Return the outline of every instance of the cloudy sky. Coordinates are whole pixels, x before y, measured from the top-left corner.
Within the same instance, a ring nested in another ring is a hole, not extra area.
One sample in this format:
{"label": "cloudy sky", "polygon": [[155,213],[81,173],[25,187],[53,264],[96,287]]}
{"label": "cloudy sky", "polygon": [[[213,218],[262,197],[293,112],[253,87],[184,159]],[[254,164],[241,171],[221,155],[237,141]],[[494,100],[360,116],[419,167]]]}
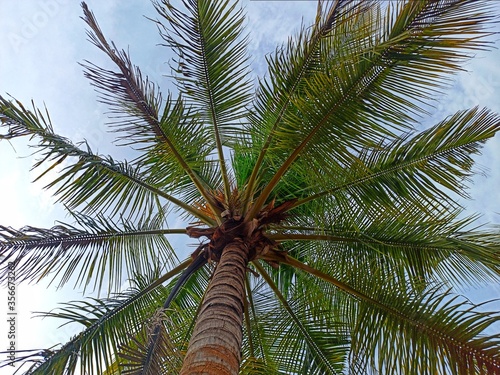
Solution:
{"label": "cloudy sky", "polygon": [[[76,142],[85,139],[99,153],[112,154],[118,159],[126,157],[126,152],[111,145],[112,136],[107,131],[103,114],[106,108],[95,101],[95,93],[83,75],[79,63],[88,60],[105,67],[110,66],[104,55],[86,40],[84,21],[79,18],[82,13],[78,2],[67,0],[1,0],[0,5],[0,39],[2,43],[0,62],[0,95],[11,94],[26,105],[33,99],[38,106],[47,106],[56,131]],[[65,214],[52,198],[50,192],[43,191],[41,183],[31,183],[37,173],[29,171],[33,161],[24,139],[13,143],[0,142],[0,224],[18,228],[24,225],[52,227],[56,220],[65,220]],[[132,59],[151,80],[159,84],[165,94],[170,86],[165,74],[170,72],[167,62],[171,56],[167,48],[157,45],[162,42],[153,23],[142,16],[155,17],[154,8],[146,1],[88,1],[89,7],[93,10],[106,36],[115,42],[119,48],[129,48]],[[254,71],[261,75],[265,72],[263,63],[265,54],[270,52],[294,30],[298,29],[303,17],[308,24],[314,15],[315,3],[308,1],[246,1],[251,36],[250,49]],[[70,328],[55,329],[59,323],[31,318],[31,311],[49,311],[58,302],[81,298],[81,293],[70,286],[59,290],[47,285],[20,285],[18,289],[18,349],[47,347],[67,340],[74,331]],[[500,113],[500,50],[485,53],[481,52],[463,68],[467,70],[458,75],[448,94],[436,108],[435,116],[440,119],[458,110],[481,104]],[[500,136],[487,145],[478,161],[486,170],[488,178],[479,175],[471,189],[472,201],[467,203],[471,212],[482,212],[482,222],[500,223],[500,199],[497,192],[500,184]],[[0,351],[7,349],[5,310],[7,306],[6,294],[3,289],[0,295]],[[490,286],[477,291],[471,291],[471,296],[479,299],[500,298],[499,286]],[[0,374],[11,374],[11,369],[0,370]],[[499,49],[500,43],[497,38],[491,38]],[[500,2],[495,2],[497,11],[500,15]]]}

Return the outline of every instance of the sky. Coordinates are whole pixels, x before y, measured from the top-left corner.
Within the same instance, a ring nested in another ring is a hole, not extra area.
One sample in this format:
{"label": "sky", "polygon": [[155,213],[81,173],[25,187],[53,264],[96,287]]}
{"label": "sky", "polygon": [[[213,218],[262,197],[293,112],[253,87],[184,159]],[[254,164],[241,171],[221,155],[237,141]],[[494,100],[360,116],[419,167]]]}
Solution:
{"label": "sky", "polygon": [[[111,154],[117,159],[127,158],[127,151],[111,144],[113,137],[106,129],[105,107],[96,101],[96,94],[83,75],[80,63],[88,60],[104,67],[111,67],[104,54],[86,40],[84,21],[79,18],[82,14],[79,2],[67,0],[1,0],[0,5],[0,38],[2,45],[0,60],[0,95],[10,94],[27,106],[32,99],[38,107],[47,106],[56,131],[76,142],[86,139],[95,152]],[[106,37],[116,43],[119,48],[128,48],[133,62],[141,67],[142,72],[161,87],[164,94],[172,87],[167,76],[170,72],[168,61],[172,56],[168,49],[159,45],[162,41],[157,32],[156,26],[145,17],[156,17],[153,7],[146,1],[89,1],[88,5],[93,10]],[[65,214],[48,191],[42,189],[44,183],[32,183],[37,173],[29,170],[34,159],[24,139],[11,142],[0,141],[0,224],[19,228],[25,225],[52,227],[57,220],[66,220]],[[307,24],[313,19],[316,3],[309,1],[245,1],[250,35],[249,50],[254,71],[261,76],[265,73],[264,57],[299,27],[303,18]],[[76,331],[70,327],[57,328],[61,322],[32,318],[32,311],[50,311],[59,302],[81,299],[83,293],[69,285],[61,289],[41,283],[43,285],[17,285],[17,349],[44,348],[67,340]],[[440,120],[458,110],[480,105],[500,113],[500,41],[498,36],[493,38],[496,49],[488,53],[478,52],[476,58],[464,66],[465,71],[455,77],[454,83],[435,110],[432,117]],[[478,162],[485,170],[487,176],[476,176],[470,191],[473,200],[466,203],[469,211],[482,213],[482,222],[500,224],[500,198],[497,192],[500,181],[500,137],[498,136],[486,145]],[[7,350],[6,291],[0,290],[0,351]],[[480,300],[500,298],[500,287],[490,286],[469,292],[470,298]],[[12,373],[12,369],[0,370],[0,375]],[[500,15],[500,2],[496,2],[497,11]]]}

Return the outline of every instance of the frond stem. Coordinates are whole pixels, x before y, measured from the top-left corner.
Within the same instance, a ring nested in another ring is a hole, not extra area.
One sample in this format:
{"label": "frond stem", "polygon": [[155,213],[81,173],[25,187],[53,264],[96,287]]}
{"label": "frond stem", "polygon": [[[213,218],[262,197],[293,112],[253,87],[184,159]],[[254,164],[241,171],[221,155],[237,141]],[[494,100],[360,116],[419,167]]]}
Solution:
{"label": "frond stem", "polygon": [[249,302],[247,298],[247,294],[252,292],[246,288],[247,293],[246,294],[243,299],[245,323],[246,326],[249,345],[250,355],[251,357],[255,357],[254,345],[253,344],[252,333],[250,321],[249,306]]}
{"label": "frond stem", "polygon": [[209,225],[214,225],[214,220],[209,216],[200,210],[194,207],[167,193],[148,184],[141,180],[120,171],[107,164],[102,162],[102,159],[96,156],[92,155],[93,161],[97,161],[101,166],[108,170],[112,172],[123,176],[140,186],[171,202],[199,219]]}
{"label": "frond stem", "polygon": [[270,276],[267,272],[262,266],[258,260],[251,261],[258,271],[263,277],[275,294],[283,306],[297,326],[303,335],[309,346],[314,349],[314,350],[328,368],[332,374],[338,374],[331,366],[327,358],[322,351],[316,344],[314,340],[309,333],[295,313],[288,302]]}
{"label": "frond stem", "polygon": [[[256,325],[258,324],[256,320],[257,318],[257,314],[255,310],[255,306],[253,300],[252,291],[249,278],[247,272],[247,276],[245,279],[245,283],[247,294],[249,306],[251,310],[252,314],[253,317],[255,321],[254,324]],[[262,345],[262,339],[260,335],[260,331],[257,326],[255,330],[258,340],[259,346],[264,364],[268,365],[267,364],[265,353],[264,349]]]}
{"label": "frond stem", "polygon": [[[317,29],[313,36],[311,43],[311,47],[305,57],[304,62],[290,90],[289,90],[285,100],[267,137],[263,147],[259,153],[258,158],[255,164],[248,182],[243,201],[245,212],[248,208],[248,205],[253,195],[258,173],[263,162],[265,156],[273,139],[274,133],[284,115],[285,112],[290,102],[302,79],[305,74],[310,63],[313,59],[315,54],[314,53],[318,47],[322,37],[325,35],[335,15],[340,2],[337,2],[335,6],[330,11],[330,15],[327,17],[329,22],[325,22],[321,28]],[[321,16],[321,11],[318,4],[318,10],[317,19],[319,20]],[[319,25],[316,23],[315,28]]]}
{"label": "frond stem", "polygon": [[[208,192],[201,181],[184,159],[168,136],[161,127],[155,113],[145,104],[144,95],[132,78],[133,76],[128,66],[120,58],[115,50],[109,44],[102,33],[93,14],[88,8],[86,4],[82,3],[85,15],[85,20],[95,33],[91,38],[94,44],[108,55],[118,67],[126,79],[127,84],[131,87],[127,87],[127,92],[131,99],[135,103],[143,110],[144,117],[154,132],[162,141],[166,143],[173,154],[179,163],[195,185],[198,190],[212,210],[217,221],[220,222],[218,212]],[[185,210],[187,205],[183,207]]]}
{"label": "frond stem", "polygon": [[81,350],[81,346],[88,341],[88,336],[95,334],[96,329],[108,319],[114,316],[122,310],[165,282],[183,270],[192,263],[193,259],[190,257],[156,280],[138,293],[126,300],[119,306],[112,310],[107,312],[91,325],[73,338],[58,350],[56,351],[39,366],[34,372],[43,371],[40,373],[46,373],[42,370],[49,368],[51,359],[54,358],[65,351],[74,351],[76,347],[78,351]]}
{"label": "frond stem", "polygon": [[305,198],[299,199],[291,205],[291,209],[292,209],[309,202],[332,194],[338,191],[344,190],[361,184],[390,174],[396,171],[400,171],[421,163],[430,161],[436,158],[448,155],[459,149],[478,142],[479,141],[472,141],[458,146],[450,147],[444,149],[426,156],[420,157],[414,160],[407,161],[384,170],[369,174],[342,184]]}
{"label": "frond stem", "polygon": [[[280,257],[276,257],[280,262],[301,270],[305,272],[321,279],[331,284],[355,298],[369,303],[399,319],[424,332],[430,336],[436,338],[440,341],[447,342],[460,349],[465,348],[468,353],[477,353],[478,349],[465,342],[461,341],[456,338],[449,335],[449,333],[443,332],[435,327],[431,327],[426,324],[411,317],[397,310],[392,307],[382,303],[375,299],[370,297],[363,293],[327,274],[303,263],[287,254],[282,257],[280,253]],[[481,358],[500,369],[500,363],[497,359],[482,351]]]}
{"label": "frond stem", "polygon": [[[209,76],[208,67],[204,59],[203,69],[204,69],[203,73],[206,81],[209,100],[210,112],[211,117],[215,135],[216,146],[220,164],[226,202],[228,202],[229,197],[231,196],[231,192],[223,150],[221,136],[218,127],[218,120],[213,96],[211,88],[210,78]],[[202,24],[197,16],[200,38],[201,40],[200,45],[202,50],[201,55],[206,57],[206,52]]]}

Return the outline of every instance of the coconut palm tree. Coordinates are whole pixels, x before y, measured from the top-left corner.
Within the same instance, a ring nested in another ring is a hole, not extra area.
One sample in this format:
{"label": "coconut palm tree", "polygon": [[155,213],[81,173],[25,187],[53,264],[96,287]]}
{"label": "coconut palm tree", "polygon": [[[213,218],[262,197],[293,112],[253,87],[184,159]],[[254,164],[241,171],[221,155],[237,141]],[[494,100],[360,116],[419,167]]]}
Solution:
{"label": "coconut palm tree", "polygon": [[[111,59],[117,69],[111,71],[86,62],[85,73],[110,109],[111,125],[120,144],[134,148],[132,160],[121,161],[93,152],[85,142],[77,144],[55,133],[48,114],[34,105],[31,110],[11,98],[0,98],[2,139],[26,136],[32,139],[40,157],[35,166],[73,218],[49,229],[0,227],[2,270],[14,267],[19,281],[38,281],[49,277],[60,285],[70,281],[108,292],[107,297],[71,302],[45,315],[81,324],[84,330],[61,346],[41,351],[20,351],[17,358],[29,374],[266,374],[500,374],[500,339],[487,328],[500,321],[499,313],[489,313],[457,294],[465,287],[500,280],[500,237],[497,230],[476,226],[474,217],[464,216],[460,202],[475,171],[473,157],[500,128],[500,116],[480,107],[461,111],[432,126],[423,127],[417,121],[472,51],[487,47],[488,26],[494,19],[488,2],[460,0],[379,1],[319,1],[315,21],[267,57],[268,73],[254,87],[250,79],[243,10],[228,1],[185,0],[180,8],[165,0],[156,2],[158,31],[177,56],[171,63],[176,90],[164,96],[131,61],[129,54],[105,38],[92,12],[82,3],[89,39]],[[180,234],[196,247],[189,260],[178,261],[174,244]],[[175,229],[169,223],[181,217],[188,225]]]}

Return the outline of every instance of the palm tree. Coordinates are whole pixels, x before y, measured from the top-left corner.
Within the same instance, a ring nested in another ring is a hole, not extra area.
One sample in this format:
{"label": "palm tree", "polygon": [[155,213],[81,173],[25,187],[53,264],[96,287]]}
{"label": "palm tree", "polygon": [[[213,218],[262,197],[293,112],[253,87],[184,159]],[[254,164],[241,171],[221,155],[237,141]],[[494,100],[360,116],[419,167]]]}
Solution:
{"label": "palm tree", "polygon": [[[105,38],[92,12],[82,3],[89,39],[117,65],[113,72],[87,62],[85,72],[107,105],[118,142],[135,150],[131,161],[121,161],[93,152],[85,142],[77,144],[55,133],[47,113],[34,106],[31,110],[11,98],[0,97],[1,139],[29,136],[38,148],[40,177],[58,174],[47,183],[74,219],[48,229],[0,227],[0,259],[6,278],[8,267],[15,268],[18,281],[38,281],[48,277],[62,285],[69,281],[107,291],[107,297],[65,303],[63,307],[44,315],[83,325],[82,332],[55,349],[18,352],[17,362],[27,365],[29,374],[155,374],[338,374],[342,373],[425,374],[500,374],[500,339],[487,328],[500,321],[499,313],[488,313],[457,294],[463,287],[500,280],[500,237],[497,230],[476,226],[476,217],[464,216],[460,201],[475,170],[473,157],[500,128],[500,116],[480,107],[461,111],[419,132],[417,119],[432,103],[431,97],[445,87],[450,73],[457,72],[472,51],[487,47],[488,26],[494,19],[487,1],[443,0],[392,2],[345,1],[319,2],[315,21],[267,58],[269,69],[254,91],[249,72],[243,10],[227,1],[185,0],[181,10],[166,0],[154,3],[160,34],[177,55],[171,64],[178,93],[161,94],[130,60],[129,54]],[[177,235],[186,235],[197,247],[190,258],[179,262],[172,244]],[[180,217],[189,225],[173,229],[168,222]],[[129,279],[130,288],[119,289]]]}

